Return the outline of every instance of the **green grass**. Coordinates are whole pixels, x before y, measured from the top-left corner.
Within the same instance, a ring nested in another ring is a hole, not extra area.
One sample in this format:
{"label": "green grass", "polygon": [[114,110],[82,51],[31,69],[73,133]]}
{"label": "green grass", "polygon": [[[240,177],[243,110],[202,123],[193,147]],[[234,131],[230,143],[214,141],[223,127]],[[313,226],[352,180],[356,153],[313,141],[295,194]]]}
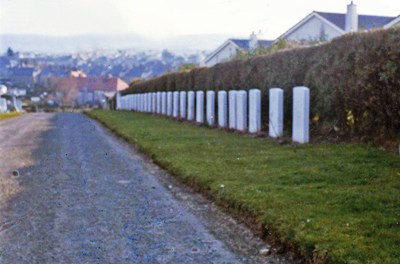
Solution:
{"label": "green grass", "polygon": [[374,148],[354,144],[292,145],[282,146],[261,138],[255,138],[174,121],[166,118],[124,111],[105,111],[97,110],[86,113],[91,117],[99,120],[129,142],[136,144],[139,148],[148,154],[159,164],[174,174],[183,182],[187,183],[208,194],[220,204],[228,205],[234,212],[251,217],[272,232],[272,236],[304,257],[324,262],[339,263],[400,263],[400,157]]}
{"label": "green grass", "polygon": [[21,115],[21,113],[16,112],[13,112],[9,113],[0,113],[0,120],[1,120],[14,117]]}

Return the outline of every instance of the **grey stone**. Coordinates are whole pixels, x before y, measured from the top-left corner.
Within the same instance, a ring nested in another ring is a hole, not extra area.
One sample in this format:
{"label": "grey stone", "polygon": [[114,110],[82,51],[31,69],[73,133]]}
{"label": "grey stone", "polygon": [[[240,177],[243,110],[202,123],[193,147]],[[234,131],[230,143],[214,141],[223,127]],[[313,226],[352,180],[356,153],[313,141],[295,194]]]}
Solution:
{"label": "grey stone", "polygon": [[213,91],[207,91],[206,96],[207,94],[207,98],[206,103],[207,104],[206,111],[207,124],[211,126],[213,126],[215,123],[215,92]]}
{"label": "grey stone", "polygon": [[196,122],[199,123],[204,123],[204,92],[202,91],[197,91],[196,94]]}
{"label": "grey stone", "polygon": [[189,91],[188,94],[188,105],[187,118],[189,121],[193,121],[195,118],[195,93],[193,91]]}
{"label": "grey stone", "polygon": [[232,129],[236,129],[236,121],[237,109],[236,111],[237,106],[236,101],[237,103],[237,91],[235,90],[231,90],[228,95],[229,99],[229,105],[228,103],[229,111],[229,128]]}
{"label": "grey stone", "polygon": [[293,130],[292,138],[293,142],[301,143],[303,144],[309,142],[309,118],[310,114],[309,110],[310,98],[310,93],[309,88],[305,87],[295,87],[293,90],[293,122],[292,132]]}
{"label": "grey stone", "polygon": [[256,133],[260,132],[261,128],[261,91],[258,89],[251,89],[249,92],[249,132],[252,133]]}
{"label": "grey stone", "polygon": [[227,106],[227,92],[225,91],[219,91],[218,94],[218,126],[222,128],[226,128],[227,126],[227,115],[228,111]]}

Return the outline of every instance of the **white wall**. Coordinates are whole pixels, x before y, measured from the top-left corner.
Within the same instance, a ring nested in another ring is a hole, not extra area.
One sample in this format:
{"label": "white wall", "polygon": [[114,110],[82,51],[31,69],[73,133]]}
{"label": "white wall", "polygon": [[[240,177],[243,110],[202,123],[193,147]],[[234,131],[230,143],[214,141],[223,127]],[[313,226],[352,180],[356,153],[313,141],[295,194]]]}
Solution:
{"label": "white wall", "polygon": [[301,41],[318,40],[321,35],[321,30],[324,29],[326,40],[330,40],[343,34],[330,25],[326,23],[317,17],[311,17],[308,21],[287,36],[286,35],[286,39],[290,40]]}
{"label": "white wall", "polygon": [[205,62],[205,66],[208,67],[214,66],[215,64],[227,61],[231,59],[237,55],[239,51],[239,50],[236,46],[229,42],[221,49],[221,50],[210,59],[209,60]]}

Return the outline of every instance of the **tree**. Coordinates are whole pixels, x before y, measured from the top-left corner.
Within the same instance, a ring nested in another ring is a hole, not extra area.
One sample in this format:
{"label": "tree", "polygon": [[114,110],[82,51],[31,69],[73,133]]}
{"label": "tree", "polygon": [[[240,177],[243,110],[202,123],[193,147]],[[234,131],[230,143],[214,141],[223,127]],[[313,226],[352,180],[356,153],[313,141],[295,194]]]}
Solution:
{"label": "tree", "polygon": [[9,47],[7,50],[7,56],[9,57],[13,57],[14,55],[14,51]]}

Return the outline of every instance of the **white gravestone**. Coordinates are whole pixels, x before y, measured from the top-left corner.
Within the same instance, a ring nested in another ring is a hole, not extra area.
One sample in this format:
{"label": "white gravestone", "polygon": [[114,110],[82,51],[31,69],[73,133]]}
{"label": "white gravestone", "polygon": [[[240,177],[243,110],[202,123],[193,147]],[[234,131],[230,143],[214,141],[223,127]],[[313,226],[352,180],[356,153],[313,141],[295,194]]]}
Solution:
{"label": "white gravestone", "polygon": [[189,121],[193,121],[195,117],[195,93],[193,91],[189,91],[188,94],[188,103],[187,118]]}
{"label": "white gravestone", "polygon": [[143,114],[145,107],[146,109],[146,105],[145,94],[142,94],[142,111],[141,111]]}
{"label": "white gravestone", "polygon": [[237,91],[235,90],[231,90],[228,95],[229,105],[228,103],[229,111],[229,128],[232,129],[236,129],[236,121],[237,109],[236,111],[237,103],[236,105],[237,99]]}
{"label": "white gravestone", "polygon": [[269,90],[269,136],[274,138],[281,137],[283,134],[283,96],[284,94],[283,89],[277,88],[273,88]]}
{"label": "white gravestone", "polygon": [[157,95],[154,91],[152,94],[152,113],[156,113],[157,103]]}
{"label": "white gravestone", "polygon": [[179,92],[177,91],[176,90],[173,94],[173,117],[178,118],[179,112]]}
{"label": "white gravestone", "polygon": [[157,103],[156,110],[157,114],[161,114],[162,110],[161,103],[162,105],[162,96],[161,92],[157,92]]}
{"label": "white gravestone", "polygon": [[186,96],[187,96],[185,91],[181,91],[180,94],[180,117],[184,119],[185,117],[186,119],[186,111],[187,107],[186,103],[187,99],[186,101]]}
{"label": "white gravestone", "polygon": [[172,116],[173,108],[173,93],[171,92],[167,92],[167,114],[168,116]]}
{"label": "white gravestone", "polygon": [[303,87],[295,87],[293,90],[293,125],[292,132],[293,130],[292,138],[293,142],[301,143],[303,144],[309,142],[309,118],[310,112],[309,108],[310,100],[310,93],[309,88]]}
{"label": "white gravestone", "polygon": [[147,94],[143,94],[143,100],[142,98],[143,102],[143,107],[142,112],[146,112],[147,108]]}
{"label": "white gravestone", "polygon": [[207,91],[206,94],[206,115],[207,123],[209,126],[213,126],[215,123],[215,92],[213,91]]}
{"label": "white gravestone", "polygon": [[147,93],[147,107],[146,112],[149,112],[147,113],[151,112],[152,105],[151,94],[152,93]]}
{"label": "white gravestone", "polygon": [[261,91],[258,89],[251,89],[249,92],[249,132],[252,133],[256,133],[260,132],[261,128]]}
{"label": "white gravestone", "polygon": [[147,112],[150,113],[151,113],[153,105],[152,102],[152,93],[148,93],[148,107]]}
{"label": "white gravestone", "polygon": [[218,126],[222,128],[226,128],[227,126],[227,92],[225,91],[219,91],[218,94]]}
{"label": "white gravestone", "polygon": [[162,115],[166,115],[167,113],[167,92],[162,92],[162,101],[161,108],[162,106],[161,113]]}
{"label": "white gravestone", "polygon": [[196,94],[196,122],[199,123],[204,123],[204,92],[202,91],[197,91]]}
{"label": "white gravestone", "polygon": [[237,103],[236,111],[237,109],[236,120],[236,129],[240,131],[246,131],[247,127],[247,92],[243,90],[241,90],[237,92],[237,98],[236,105]]}

